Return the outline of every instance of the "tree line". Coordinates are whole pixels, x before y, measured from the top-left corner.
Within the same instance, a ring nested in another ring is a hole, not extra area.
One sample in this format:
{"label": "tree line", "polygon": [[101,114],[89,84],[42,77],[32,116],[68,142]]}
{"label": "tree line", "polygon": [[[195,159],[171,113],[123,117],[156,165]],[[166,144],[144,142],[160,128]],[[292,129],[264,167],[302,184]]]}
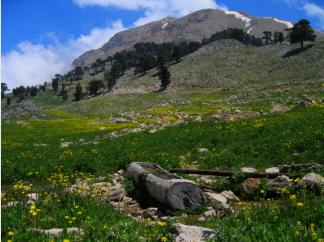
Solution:
{"label": "tree line", "polygon": [[[141,74],[145,74],[149,70],[156,67],[159,71],[158,75],[161,82],[161,89],[165,89],[170,84],[171,76],[168,67],[170,61],[180,62],[182,57],[194,52],[203,46],[215,41],[223,39],[235,39],[245,44],[259,47],[264,45],[263,40],[267,46],[269,43],[276,44],[288,40],[291,44],[300,43],[302,49],[305,41],[315,41],[316,38],[308,20],[302,19],[291,28],[285,29],[288,33],[285,38],[283,33],[276,31],[272,37],[272,31],[263,31],[264,37],[258,38],[245,32],[241,29],[233,28],[229,28],[215,33],[209,38],[203,38],[201,42],[195,41],[188,42],[184,41],[177,44],[169,42],[158,44],[154,42],[144,42],[136,43],[131,50],[124,50],[116,53],[112,56],[109,56],[105,59],[98,58],[90,67],[86,66],[77,66],[64,75],[56,74],[52,81],[51,86],[56,94],[59,90],[61,81],[61,90],[58,95],[62,96],[63,101],[67,101],[68,94],[62,81],[71,82],[80,80],[85,73],[93,70],[96,75],[99,72],[104,72],[104,80],[98,80],[94,79],[88,83],[86,88],[90,95],[96,95],[101,88],[107,87],[108,91],[111,91],[118,78],[122,76],[127,69],[134,67],[134,75]],[[12,93],[14,97],[18,97],[18,102],[20,102],[26,97],[35,97],[40,89],[46,91],[47,81],[43,85],[28,87],[21,86],[13,89]],[[74,95],[76,101],[81,100],[84,96],[80,82],[77,83]],[[9,90],[6,83],[1,83],[1,97],[4,98],[4,92]],[[106,70],[106,63],[110,63],[111,68]]]}

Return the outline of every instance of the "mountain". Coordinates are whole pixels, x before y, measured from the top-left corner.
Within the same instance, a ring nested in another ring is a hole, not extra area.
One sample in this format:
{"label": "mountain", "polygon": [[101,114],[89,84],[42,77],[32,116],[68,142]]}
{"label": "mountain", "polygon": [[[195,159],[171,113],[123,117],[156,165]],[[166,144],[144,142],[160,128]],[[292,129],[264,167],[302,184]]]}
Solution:
{"label": "mountain", "polygon": [[[192,13],[181,18],[167,17],[161,20],[152,22],[141,26],[123,31],[116,34],[106,43],[101,48],[94,50],[90,50],[84,53],[73,61],[72,65],[86,66],[91,64],[98,58],[104,59],[118,51],[131,48],[135,44],[139,42],[153,42],[157,43],[170,42],[179,43],[183,41],[200,41],[204,38],[208,38],[213,34],[226,28],[237,28],[242,29],[246,32],[257,37],[263,37],[263,31],[269,31],[273,32],[278,31],[282,31],[293,26],[294,22],[286,21],[276,18],[256,17],[240,11],[226,11],[211,9],[204,9]],[[324,32],[315,29],[315,34],[319,37],[324,37]]]}

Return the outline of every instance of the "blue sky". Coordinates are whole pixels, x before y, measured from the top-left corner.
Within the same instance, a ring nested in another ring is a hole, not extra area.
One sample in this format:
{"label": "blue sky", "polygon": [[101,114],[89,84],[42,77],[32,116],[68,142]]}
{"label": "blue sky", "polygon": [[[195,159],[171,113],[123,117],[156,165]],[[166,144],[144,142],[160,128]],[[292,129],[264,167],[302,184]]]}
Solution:
{"label": "blue sky", "polygon": [[50,82],[55,73],[65,74],[71,67],[72,60],[88,50],[99,48],[111,38],[117,32],[169,16],[181,17],[194,11],[205,8],[211,8],[225,10],[239,10],[253,15],[257,17],[274,17],[289,21],[297,22],[301,19],[306,18],[311,22],[311,26],[324,31],[324,0],[252,0],[246,1],[226,0],[108,0],[1,0],[1,82],[7,83],[10,89],[23,85],[28,86],[42,84],[46,81]]}

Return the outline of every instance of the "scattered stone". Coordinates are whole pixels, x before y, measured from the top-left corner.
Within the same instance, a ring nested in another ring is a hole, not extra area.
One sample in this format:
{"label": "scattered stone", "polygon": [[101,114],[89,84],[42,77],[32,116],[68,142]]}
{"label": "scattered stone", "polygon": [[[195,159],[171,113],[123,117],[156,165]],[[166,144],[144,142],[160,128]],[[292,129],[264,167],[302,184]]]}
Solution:
{"label": "scattered stone", "polygon": [[82,143],[84,142],[84,139],[80,139],[79,142]]}
{"label": "scattered stone", "polygon": [[[32,228],[30,228],[26,230],[36,231],[40,231],[39,232],[58,237],[62,237],[61,236],[63,232],[63,229],[55,228],[54,228],[47,230]],[[84,235],[84,230],[79,228],[67,228],[67,233],[71,233],[76,232],[80,236]]]}
{"label": "scattered stone", "polygon": [[256,172],[256,169],[255,168],[247,167],[243,167],[242,169],[241,167],[241,172],[252,173]]}
{"label": "scattered stone", "polygon": [[109,123],[131,123],[132,121],[122,118],[114,118],[110,117],[108,120]]}
{"label": "scattered stone", "polygon": [[101,127],[100,130],[104,130],[108,128],[105,127]]}
{"label": "scattered stone", "polygon": [[117,174],[122,175],[124,172],[124,170],[119,170],[118,169]]}
{"label": "scattered stone", "polygon": [[321,167],[323,166],[317,163],[311,163],[309,164],[301,164],[285,165],[281,166],[279,170],[280,170],[280,173],[287,173],[290,171],[288,170],[294,171],[298,171],[305,170],[306,172],[310,172],[312,170],[316,169],[317,167]]}
{"label": "scattered stone", "polygon": [[96,183],[92,185],[92,188],[104,187],[108,187],[108,188],[112,186],[113,185],[109,182],[102,182],[100,183]]}
{"label": "scattered stone", "polygon": [[269,168],[264,171],[267,173],[279,173],[279,168],[277,167],[271,167],[273,168]]}
{"label": "scattered stone", "polygon": [[176,235],[175,242],[191,242],[196,241],[194,242],[204,241],[206,237],[209,239],[215,238],[218,236],[216,231],[215,231],[205,228],[194,226],[189,226],[178,223],[172,225],[172,227],[175,232]]}
{"label": "scattered stone", "polygon": [[274,108],[269,111],[269,113],[274,114],[282,114],[291,109],[287,107],[282,105],[276,105]]}
{"label": "scattered stone", "polygon": [[299,105],[299,107],[306,108],[307,106],[306,102],[304,101],[299,101],[295,103],[297,104],[295,105]]}
{"label": "scattered stone", "polygon": [[235,113],[241,113],[243,111],[239,110],[235,110]]}
{"label": "scattered stone", "polygon": [[189,123],[187,121],[181,120],[179,121],[178,121],[172,124],[171,126],[175,127],[176,126],[186,125]]}
{"label": "scattered stone", "polygon": [[231,191],[224,191],[219,194],[230,200],[239,201],[241,200]]}
{"label": "scattered stone", "polygon": [[319,187],[322,186],[322,193],[324,193],[324,179],[322,176],[315,173],[308,173],[298,182],[296,187],[299,189],[302,189],[306,184],[306,189],[309,191],[317,192],[320,190]]}
{"label": "scattered stone", "polygon": [[202,214],[203,217],[206,218],[213,216],[216,216],[216,212],[213,208],[213,210],[209,210]]}
{"label": "scattered stone", "polygon": [[208,149],[206,148],[198,148],[198,152],[200,153],[204,153],[208,151]]}
{"label": "scattered stone", "polygon": [[243,189],[247,192],[250,192],[258,188],[261,183],[261,180],[257,178],[250,178],[246,180],[245,180],[242,185]]}
{"label": "scattered stone", "polygon": [[72,142],[61,142],[60,148],[65,148],[74,143]]}
{"label": "scattered stone", "polygon": [[147,133],[152,134],[158,131],[155,129],[152,130],[147,131],[149,132]]}
{"label": "scattered stone", "polygon": [[291,187],[291,182],[288,176],[282,175],[284,176],[279,176],[276,178],[272,180],[267,184],[269,187],[269,192],[274,193],[278,195],[281,194],[281,189],[283,188],[287,188]]}
{"label": "scattered stone", "polygon": [[96,141],[92,143],[95,145],[100,143]]}
{"label": "scattered stone", "polygon": [[197,118],[193,121],[198,122],[202,122],[202,120],[201,116],[197,116]]}
{"label": "scattered stone", "polygon": [[198,221],[203,222],[207,221],[206,220],[205,217],[200,217],[198,220]]}
{"label": "scattered stone", "polygon": [[219,194],[207,192],[203,192],[203,195],[204,201],[208,201],[207,206],[211,206],[215,209],[219,209],[223,203],[227,204],[227,199],[223,196]]}
{"label": "scattered stone", "polygon": [[201,179],[202,183],[203,183],[207,185],[213,185],[214,183],[214,181],[210,179],[204,178]]}
{"label": "scattered stone", "polygon": [[147,209],[142,211],[143,217],[146,218],[152,218],[154,215],[155,217],[158,211],[158,208],[149,208]]}
{"label": "scattered stone", "polygon": [[302,99],[310,103],[313,103],[314,100],[316,104],[316,98],[311,96],[309,96],[306,94],[305,94],[301,96]]}
{"label": "scattered stone", "polygon": [[195,165],[199,163],[198,161],[195,161],[191,163],[194,165]]}

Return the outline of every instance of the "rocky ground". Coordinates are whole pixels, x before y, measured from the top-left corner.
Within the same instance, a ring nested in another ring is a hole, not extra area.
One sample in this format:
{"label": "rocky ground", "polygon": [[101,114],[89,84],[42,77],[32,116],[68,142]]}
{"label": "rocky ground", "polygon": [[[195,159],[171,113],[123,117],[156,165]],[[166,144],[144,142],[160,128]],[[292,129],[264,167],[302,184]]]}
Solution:
{"label": "rocky ground", "polygon": [[[135,197],[131,197],[126,193],[124,180],[128,179],[123,170],[120,170],[109,176],[112,182],[102,182],[106,177],[90,178],[86,180],[77,180],[76,183],[66,188],[67,192],[78,193],[85,196],[90,196],[99,202],[112,205],[115,210],[128,216],[141,223],[145,223],[152,225],[169,220],[180,221],[184,222],[188,219],[193,219],[184,213],[180,216],[175,216],[173,211],[155,200],[154,207],[144,207],[136,200],[142,195],[137,191]],[[316,164],[295,164],[290,166],[286,165],[279,168],[273,167],[265,170],[269,173],[276,173],[279,175],[267,183],[268,189],[274,197],[280,197],[282,192],[290,187],[295,181],[297,189],[306,189],[313,192],[320,187],[324,188],[324,180],[322,176],[314,173],[311,171],[322,165]],[[213,177],[209,176],[199,176],[199,185],[201,189],[206,208],[204,212],[194,218],[200,221],[205,221],[208,217],[217,216],[220,218],[233,215],[240,207],[233,205],[241,203],[239,198],[230,191],[224,191],[220,193],[215,193],[213,189],[214,184]],[[185,225],[181,223],[174,223],[173,227],[176,237],[174,241],[184,241],[188,242],[197,241],[203,241],[205,237],[212,238],[217,237],[217,232],[201,227]],[[248,192],[258,188],[262,182],[259,178],[249,178],[240,185]],[[25,205],[33,205],[38,199],[39,195],[36,193],[29,193],[33,188],[27,185],[23,187],[29,195]],[[307,172],[301,179],[291,179],[288,176],[279,174],[290,171],[297,172],[303,170]],[[39,231],[53,236],[60,237],[64,229],[55,228],[46,230],[36,229]],[[66,229],[69,232],[76,232],[77,236],[82,236],[85,230],[74,227]],[[250,167],[241,168],[241,171],[252,175],[256,170]],[[17,204],[11,202],[6,206],[13,206]],[[195,177],[197,181],[197,175],[191,175]],[[145,241],[144,236],[141,240]],[[324,190],[321,191],[324,195]]]}

